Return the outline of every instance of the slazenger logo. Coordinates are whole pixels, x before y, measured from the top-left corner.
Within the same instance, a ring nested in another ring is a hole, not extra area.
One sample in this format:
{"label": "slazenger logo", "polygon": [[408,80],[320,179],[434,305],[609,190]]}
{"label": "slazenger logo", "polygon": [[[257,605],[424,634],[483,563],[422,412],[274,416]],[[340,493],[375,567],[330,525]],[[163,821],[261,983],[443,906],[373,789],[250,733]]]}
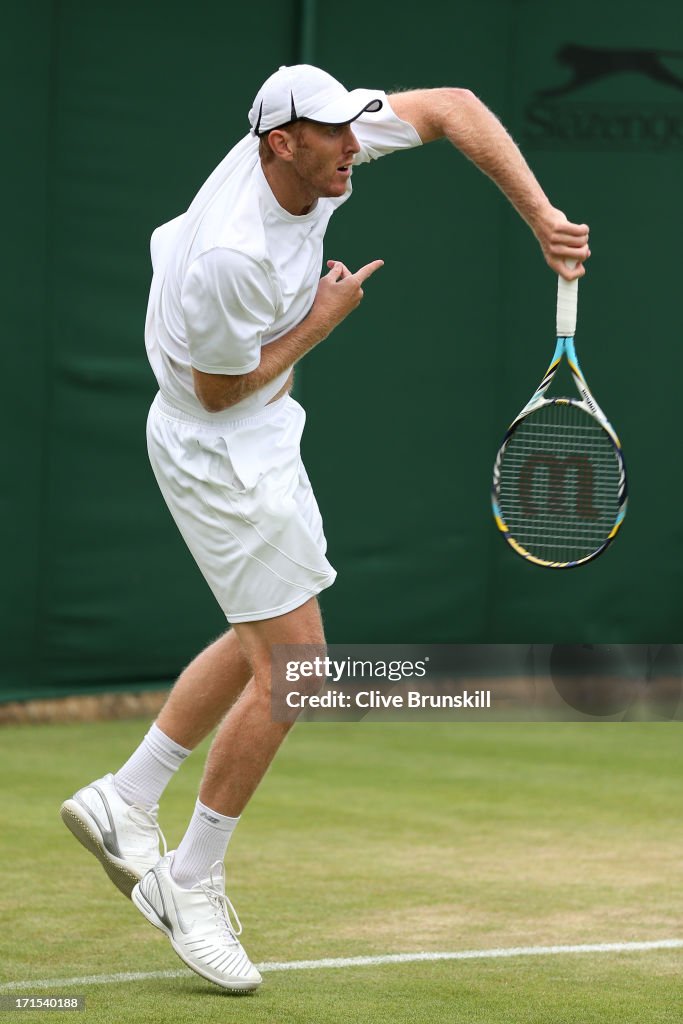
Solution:
{"label": "slazenger logo", "polygon": [[[668,68],[666,60],[680,61],[683,69],[683,51],[593,48],[576,44],[566,44],[557,51],[556,58],[569,74],[564,81],[538,90],[525,109],[525,144],[532,148],[560,148],[564,146],[597,149],[651,149],[665,150],[683,148],[683,78]],[[635,75],[662,88],[662,99],[621,101],[614,102],[590,99],[590,87],[607,78],[622,74]]]}

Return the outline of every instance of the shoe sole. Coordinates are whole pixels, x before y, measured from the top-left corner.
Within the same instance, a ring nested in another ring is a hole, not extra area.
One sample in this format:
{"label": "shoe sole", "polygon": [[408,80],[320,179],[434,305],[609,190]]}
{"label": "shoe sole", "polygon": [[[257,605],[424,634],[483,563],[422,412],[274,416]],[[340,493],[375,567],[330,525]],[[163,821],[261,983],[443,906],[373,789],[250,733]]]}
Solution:
{"label": "shoe sole", "polygon": [[147,900],[140,890],[139,884],[134,886],[131,896],[132,902],[148,921],[155,927],[168,937],[174,950],[183,963],[204,979],[213,983],[237,995],[247,994],[257,989],[261,982],[236,982],[228,984],[223,980],[219,980],[202,970],[201,967],[189,961],[175,942],[172,932],[159,918],[154,908]]}
{"label": "shoe sole", "polygon": [[93,822],[87,818],[83,809],[74,800],[66,800],[60,810],[60,815],[65,825],[79,842],[91,853],[96,857],[113,883],[130,900],[132,890],[142,876],[125,863],[116,859],[106,850]]}

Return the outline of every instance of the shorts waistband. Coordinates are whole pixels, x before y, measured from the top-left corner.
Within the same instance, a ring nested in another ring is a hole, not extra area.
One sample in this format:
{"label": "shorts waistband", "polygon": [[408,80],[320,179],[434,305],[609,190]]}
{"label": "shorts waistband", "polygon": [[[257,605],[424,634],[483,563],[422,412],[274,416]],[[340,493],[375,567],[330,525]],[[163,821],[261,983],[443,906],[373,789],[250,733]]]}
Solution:
{"label": "shorts waistband", "polygon": [[267,422],[289,401],[293,401],[288,393],[250,414],[236,417],[234,413],[230,416],[227,411],[223,413],[207,413],[205,417],[191,414],[171,403],[162,393],[158,392],[152,404],[157,408],[162,415],[175,420],[208,428],[215,427],[224,430]]}

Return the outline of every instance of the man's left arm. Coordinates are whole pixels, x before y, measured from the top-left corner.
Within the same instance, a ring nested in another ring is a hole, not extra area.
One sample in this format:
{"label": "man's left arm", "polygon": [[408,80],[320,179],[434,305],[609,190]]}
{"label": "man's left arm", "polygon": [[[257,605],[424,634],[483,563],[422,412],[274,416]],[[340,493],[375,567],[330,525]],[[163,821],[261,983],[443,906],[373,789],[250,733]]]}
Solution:
{"label": "man's left arm", "polygon": [[[457,88],[437,88],[393,94],[388,97],[391,106],[397,116],[413,125],[424,144],[445,137],[496,183],[536,236],[546,261],[553,270],[570,280],[585,274],[583,263],[590,255],[588,225],[571,223],[561,211],[552,206],[515,143],[496,116],[469,90]],[[576,269],[568,269],[565,259],[579,262]]]}

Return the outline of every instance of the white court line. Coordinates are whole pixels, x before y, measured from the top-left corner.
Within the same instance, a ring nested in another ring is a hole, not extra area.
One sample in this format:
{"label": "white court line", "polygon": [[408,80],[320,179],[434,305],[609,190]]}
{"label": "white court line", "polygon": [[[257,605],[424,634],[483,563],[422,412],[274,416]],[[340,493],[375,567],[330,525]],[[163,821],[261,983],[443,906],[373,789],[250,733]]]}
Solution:
{"label": "white court line", "polygon": [[[683,948],[683,940],[668,939],[655,941],[526,947],[519,947],[451,952],[426,952],[282,962],[267,962],[256,965],[263,973],[289,971],[370,966],[402,963],[504,958],[526,956],[643,951]],[[57,989],[65,987],[120,983],[195,976],[189,969],[166,971],[132,972],[12,982],[0,984],[0,993],[20,990]]]}

